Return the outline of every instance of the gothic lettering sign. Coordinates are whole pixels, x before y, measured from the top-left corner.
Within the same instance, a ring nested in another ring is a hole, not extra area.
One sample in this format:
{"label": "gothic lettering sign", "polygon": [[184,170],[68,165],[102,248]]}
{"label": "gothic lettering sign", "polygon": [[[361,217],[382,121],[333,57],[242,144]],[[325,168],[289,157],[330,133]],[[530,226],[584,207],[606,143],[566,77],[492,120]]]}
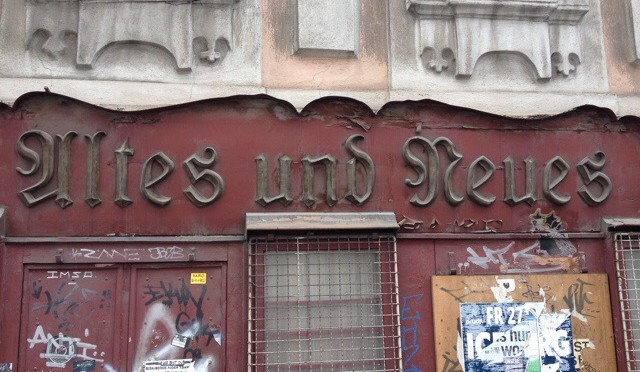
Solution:
{"label": "gothic lettering sign", "polygon": [[535,120],[510,119],[431,102],[388,104],[376,114],[362,104],[338,99],[314,102],[300,114],[287,104],[264,96],[213,100],[178,107],[131,113],[106,110],[52,94],[27,94],[12,107],[3,107],[0,119],[0,174],[4,183],[0,191],[0,204],[8,206],[9,235],[60,235],[124,233],[147,234],[241,233],[244,212],[351,212],[394,211],[407,230],[419,232],[530,231],[530,216],[539,208],[542,214],[553,211],[569,222],[562,231],[598,231],[601,216],[638,214],[630,201],[640,198],[640,190],[631,171],[638,157],[638,124],[636,118],[617,121],[604,110],[585,107],[560,116]]}

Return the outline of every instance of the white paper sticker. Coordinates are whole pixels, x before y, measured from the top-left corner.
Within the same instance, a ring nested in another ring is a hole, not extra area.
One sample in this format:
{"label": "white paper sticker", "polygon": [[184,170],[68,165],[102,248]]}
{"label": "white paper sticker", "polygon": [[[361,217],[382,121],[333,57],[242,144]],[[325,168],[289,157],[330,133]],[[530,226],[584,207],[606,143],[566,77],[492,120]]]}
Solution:
{"label": "white paper sticker", "polygon": [[190,359],[176,359],[174,360],[169,360],[149,361],[145,362],[144,367],[145,372],[149,371],[158,372],[195,372],[194,361]]}
{"label": "white paper sticker", "polygon": [[182,348],[186,348],[187,345],[189,341],[189,337],[181,335],[177,334],[179,335],[175,335],[171,343],[171,345]]}

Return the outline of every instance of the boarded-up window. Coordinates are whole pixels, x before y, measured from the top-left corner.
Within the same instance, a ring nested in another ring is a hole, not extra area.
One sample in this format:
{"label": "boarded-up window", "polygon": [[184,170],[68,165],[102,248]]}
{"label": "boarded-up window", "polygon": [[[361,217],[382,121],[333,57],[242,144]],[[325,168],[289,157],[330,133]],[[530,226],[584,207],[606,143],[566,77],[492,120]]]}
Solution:
{"label": "boarded-up window", "polygon": [[640,234],[636,233],[616,233],[615,240],[616,268],[624,334],[623,333],[628,371],[638,371],[640,367]]}
{"label": "boarded-up window", "polygon": [[298,238],[284,237],[269,240],[256,238],[250,240],[250,326],[249,365],[256,371],[320,370],[327,371],[400,371],[399,327],[395,241],[393,237],[379,237]]}
{"label": "boarded-up window", "polygon": [[[432,276],[432,284],[436,371],[462,371],[466,364],[466,371],[551,371],[610,372],[617,371],[609,292],[608,275],[601,273],[585,274],[550,274],[460,275]],[[525,303],[533,304],[534,312],[526,309]],[[526,323],[533,326],[526,330]]]}

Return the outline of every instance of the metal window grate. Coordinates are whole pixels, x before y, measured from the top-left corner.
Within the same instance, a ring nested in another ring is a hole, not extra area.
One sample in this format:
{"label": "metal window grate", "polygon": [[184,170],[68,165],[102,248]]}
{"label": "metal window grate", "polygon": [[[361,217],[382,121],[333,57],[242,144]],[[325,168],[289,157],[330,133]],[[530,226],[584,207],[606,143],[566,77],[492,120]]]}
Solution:
{"label": "metal window grate", "polygon": [[283,237],[272,239],[252,238],[249,243],[249,371],[401,371],[400,327],[397,278],[396,245],[394,236],[375,237]]}
{"label": "metal window grate", "polygon": [[640,234],[636,233],[617,233],[615,236],[615,255],[618,289],[622,315],[623,333],[628,371],[640,371],[640,276]]}

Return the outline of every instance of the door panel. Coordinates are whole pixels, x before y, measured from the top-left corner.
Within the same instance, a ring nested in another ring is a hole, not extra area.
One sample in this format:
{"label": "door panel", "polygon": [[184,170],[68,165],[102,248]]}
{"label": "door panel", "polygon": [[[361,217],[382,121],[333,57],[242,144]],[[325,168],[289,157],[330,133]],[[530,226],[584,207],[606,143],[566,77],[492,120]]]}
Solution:
{"label": "door panel", "polygon": [[226,265],[202,265],[134,266],[132,270],[129,329],[130,340],[129,347],[129,370],[143,371],[145,363],[164,360],[191,359],[195,360],[194,366],[196,371],[224,371],[226,315]]}
{"label": "door panel", "polygon": [[117,334],[113,331],[121,327],[120,320],[116,315],[121,313],[120,304],[116,295],[121,291],[118,287],[122,280],[122,267],[97,268],[92,266],[68,266],[46,267],[31,266],[26,268],[23,290],[23,307],[21,315],[22,330],[21,335],[21,364],[25,370],[41,371],[58,370],[118,370],[120,361]]}
{"label": "door panel", "polygon": [[186,359],[186,365],[193,364],[195,371],[223,371],[225,367],[226,293],[226,264],[175,264],[158,265],[127,264],[99,267],[88,265],[25,266],[22,309],[16,309],[16,319],[20,316],[21,327],[20,370],[61,371],[103,370],[108,371],[144,371],[146,362]]}

